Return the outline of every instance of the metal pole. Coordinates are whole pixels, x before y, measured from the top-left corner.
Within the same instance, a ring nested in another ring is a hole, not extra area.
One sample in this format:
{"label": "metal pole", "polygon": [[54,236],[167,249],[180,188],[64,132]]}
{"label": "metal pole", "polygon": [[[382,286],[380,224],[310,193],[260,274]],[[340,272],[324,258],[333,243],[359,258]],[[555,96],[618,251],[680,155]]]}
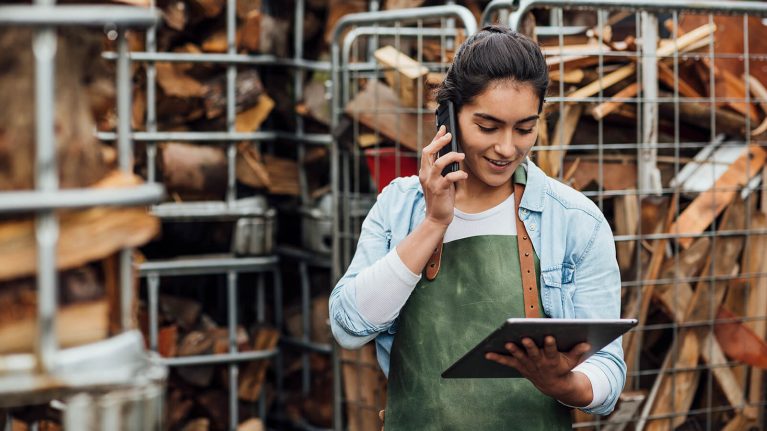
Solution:
{"label": "metal pole", "polygon": [[[53,27],[44,26],[35,31],[33,46],[35,62],[35,111],[36,147],[35,184],[38,191],[53,192],[58,189],[58,171],[57,166],[54,110],[55,106],[55,56],[57,48],[57,34]],[[56,252],[59,233],[58,219],[53,210],[39,212],[35,219],[37,249],[38,321],[38,335],[36,349],[39,365],[46,372],[52,370],[54,357],[58,349],[58,343],[56,335],[57,281],[57,257]],[[54,1],[46,0],[36,0],[35,5],[52,5]]]}
{"label": "metal pole", "polygon": [[657,27],[658,23],[657,17],[652,12],[641,12],[642,34],[642,82],[643,104],[642,144],[643,148],[640,151],[638,184],[642,194],[660,194],[662,187],[660,172],[657,166],[657,150],[655,146],[658,141],[658,102],[657,59],[656,52],[658,33]]}

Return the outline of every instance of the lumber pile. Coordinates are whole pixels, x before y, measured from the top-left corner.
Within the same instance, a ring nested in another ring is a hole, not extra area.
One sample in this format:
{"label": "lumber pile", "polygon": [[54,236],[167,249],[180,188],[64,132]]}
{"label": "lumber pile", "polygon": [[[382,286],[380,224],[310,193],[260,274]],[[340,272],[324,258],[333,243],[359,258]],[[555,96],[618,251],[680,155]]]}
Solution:
{"label": "lumber pile", "polygon": [[[623,316],[640,319],[640,328],[622,339],[630,375],[616,412],[608,420],[608,429],[744,429],[758,425],[765,396],[763,368],[767,359],[767,279],[764,275],[766,238],[761,232],[767,222],[766,166],[767,160],[767,79],[762,54],[767,53],[767,27],[758,18],[691,16],[680,14],[678,25],[665,21],[656,46],[658,87],[657,133],[643,137],[644,106],[647,95],[640,81],[643,46],[637,35],[635,14],[611,13],[599,29],[593,12],[570,16],[588,29],[579,35],[539,37],[550,71],[551,83],[548,98],[563,97],[562,102],[548,102],[539,125],[539,142],[531,157],[548,174],[584,192],[600,204],[616,236],[627,237],[615,243],[624,286],[622,294]],[[352,81],[349,100],[343,105],[347,120],[337,132],[343,147],[371,154],[385,149],[418,152],[434,135],[433,87],[442,80],[438,70],[413,46],[381,37],[371,59],[379,64],[380,76]],[[646,139],[656,143],[657,172],[652,173],[657,189],[639,191],[644,160],[640,142]],[[374,400],[375,378],[369,377],[364,394],[346,387],[346,400]],[[360,186],[382,187],[372,166]],[[576,412],[575,420],[587,430],[593,417]],[[362,412],[355,422],[363,429],[373,429]],[[344,379],[360,379],[363,364]],[[746,69],[742,56],[746,49],[753,57]],[[744,45],[743,24],[748,23],[748,45]]]}

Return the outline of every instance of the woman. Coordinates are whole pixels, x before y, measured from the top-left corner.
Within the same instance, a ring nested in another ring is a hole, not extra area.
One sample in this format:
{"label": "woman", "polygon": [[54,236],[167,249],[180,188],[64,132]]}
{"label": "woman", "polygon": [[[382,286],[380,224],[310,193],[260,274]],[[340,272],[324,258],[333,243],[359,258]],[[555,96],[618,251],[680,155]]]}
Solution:
{"label": "woman", "polygon": [[[385,430],[538,430],[571,429],[570,406],[595,414],[608,414],[614,407],[626,377],[620,338],[578,365],[588,346],[584,343],[567,352],[557,352],[555,339],[549,336],[540,349],[527,338],[520,347],[507,344],[508,354],[489,354],[486,359],[516,368],[526,379],[442,379],[439,374],[509,317],[525,317],[524,276],[518,247],[531,241],[539,293],[529,307],[541,307],[546,318],[618,318],[620,313],[620,279],[611,229],[598,208],[582,194],[548,177],[526,157],[537,139],[537,128],[548,83],[548,69],[539,47],[531,40],[505,27],[489,26],[469,38],[460,49],[437,95],[438,103],[454,102],[462,153],[451,152],[437,159],[437,153],[452,137],[440,128],[433,141],[423,149],[419,177],[399,178],[385,188],[365,220],[353,262],[330,296],[331,330],[342,347],[354,349],[375,338],[379,363],[389,379]],[[462,169],[442,176],[443,168],[456,161]]]}

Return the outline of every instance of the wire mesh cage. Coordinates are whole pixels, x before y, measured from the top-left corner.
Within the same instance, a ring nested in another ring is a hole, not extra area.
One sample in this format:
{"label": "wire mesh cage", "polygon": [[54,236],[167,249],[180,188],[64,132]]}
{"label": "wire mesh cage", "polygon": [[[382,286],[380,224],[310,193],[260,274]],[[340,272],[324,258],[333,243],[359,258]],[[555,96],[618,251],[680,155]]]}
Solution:
{"label": "wire mesh cage", "polygon": [[[549,67],[550,84],[539,129],[539,138],[529,157],[550,176],[582,192],[599,206],[613,230],[622,279],[622,315],[640,320],[640,326],[622,338],[629,376],[616,411],[608,418],[574,412],[574,427],[588,429],[764,429],[765,389],[760,359],[767,322],[767,292],[762,249],[765,240],[764,152],[766,107],[764,93],[767,29],[764,4],[748,2],[638,2],[492,1],[483,13],[478,26],[501,22],[538,40]],[[336,225],[335,276],[339,277],[350,262],[369,200],[394,177],[417,174],[418,151],[434,137],[433,102],[419,91],[437,83],[451,60],[450,54],[461,40],[461,21],[441,14],[439,26],[415,19],[406,24],[378,15],[374,27],[358,29],[356,23],[339,30],[334,59],[334,117],[337,121],[335,182],[339,215]],[[364,349],[360,353],[340,352],[346,409],[358,409],[360,413],[348,414],[349,430],[374,426],[374,413],[384,405],[385,393],[363,394],[353,389],[366,373],[376,365],[375,354]],[[346,370],[347,362],[361,365]],[[452,35],[434,34],[447,29]]]}

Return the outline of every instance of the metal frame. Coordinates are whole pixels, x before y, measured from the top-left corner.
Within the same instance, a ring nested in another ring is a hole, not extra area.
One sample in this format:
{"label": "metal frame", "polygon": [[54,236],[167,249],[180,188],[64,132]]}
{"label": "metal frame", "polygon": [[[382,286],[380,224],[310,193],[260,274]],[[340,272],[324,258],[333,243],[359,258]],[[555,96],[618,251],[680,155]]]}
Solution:
{"label": "metal frame", "polygon": [[[334,26],[331,53],[333,87],[332,110],[332,130],[337,128],[343,115],[343,108],[349,100],[353,90],[349,85],[353,80],[364,77],[374,79],[381,77],[382,69],[373,58],[373,52],[378,46],[378,38],[393,38],[396,46],[403,39],[413,40],[417,44],[419,54],[417,60],[432,70],[447,70],[444,63],[434,64],[423,62],[421,56],[421,45],[425,39],[436,38],[442,42],[443,50],[441,58],[445,58],[444,45],[454,41],[457,28],[463,29],[467,37],[476,32],[476,20],[469,10],[450,2],[446,5],[387,11],[378,11],[378,2],[371,2],[370,12],[346,15]],[[351,257],[352,249],[349,242],[356,239],[354,231],[359,232],[358,217],[365,214],[369,208],[362,200],[375,195],[372,191],[360,189],[358,180],[353,187],[351,182],[359,166],[359,154],[350,154],[341,148],[337,139],[331,149],[331,174],[333,190],[333,239],[332,270],[333,280],[338,280]],[[344,429],[343,411],[344,399],[342,385],[342,366],[339,346],[333,342],[334,356],[334,372],[335,412],[334,429],[340,431]],[[421,115],[427,111],[415,108],[407,108],[400,111]],[[352,59],[352,50],[357,48],[361,58]],[[440,24],[440,28],[425,27],[426,22]],[[382,409],[384,406],[360,406],[371,409]],[[398,141],[394,146],[398,151],[402,146]],[[357,133],[360,128],[355,124],[352,129]],[[427,134],[431,132],[418,130]]]}
{"label": "metal frame", "polygon": [[[196,221],[233,220],[241,217],[254,215],[251,210],[238,207],[235,189],[235,173],[236,143],[242,141],[268,142],[278,140],[293,142],[297,146],[302,200],[303,205],[309,204],[303,162],[306,145],[329,147],[332,141],[330,134],[306,133],[303,127],[303,119],[296,113],[296,131],[266,130],[246,133],[238,132],[234,129],[235,108],[235,83],[238,65],[287,68],[293,74],[294,96],[296,103],[303,98],[303,79],[306,71],[330,71],[329,62],[304,60],[303,55],[303,17],[305,6],[304,0],[296,1],[294,29],[294,54],[292,58],[281,58],[271,55],[253,55],[237,54],[235,47],[236,17],[236,0],[228,0],[225,8],[228,49],[225,54],[156,52],[156,29],[152,28],[146,33],[146,52],[131,52],[126,54],[127,60],[144,63],[146,67],[146,94],[147,100],[146,131],[131,133],[131,139],[147,144],[148,181],[155,184],[158,180],[156,169],[157,143],[165,141],[182,141],[205,145],[223,145],[227,148],[228,170],[228,183],[225,201],[158,204],[152,208],[152,213],[165,221]],[[301,269],[302,298],[304,321],[309,320],[308,297],[309,291],[308,266],[328,266],[305,251],[285,251],[281,249],[269,256],[243,257],[228,255],[189,257],[162,261],[151,261],[140,264],[141,275],[147,279],[150,326],[150,347],[156,351],[160,278],[180,275],[227,274],[228,322],[230,349],[229,354],[161,359],[167,366],[183,366],[205,364],[229,364],[229,376],[232,381],[237,379],[238,372],[237,363],[250,360],[275,359],[278,401],[282,401],[282,369],[281,348],[266,351],[238,353],[235,341],[237,321],[236,307],[237,285],[237,274],[244,272],[258,273],[256,314],[259,322],[265,319],[265,273],[271,274],[274,288],[275,324],[279,329],[282,325],[282,284],[279,266],[283,252],[288,259],[297,261]],[[156,107],[156,74],[155,62],[213,63],[226,65],[227,80],[226,131],[167,132],[158,130]],[[307,339],[297,340],[287,339],[280,342],[302,350],[329,353],[331,346],[312,343]],[[235,430],[238,422],[237,385],[230,385],[229,403],[230,415],[230,429]],[[308,392],[311,372],[308,365],[308,354],[304,352],[304,390]],[[100,132],[96,135],[103,140],[114,140],[120,137],[113,132]],[[265,399],[262,394],[259,416],[266,421]],[[118,61],[119,53],[105,52],[102,57]],[[305,429],[316,429],[305,424]]]}
{"label": "metal frame", "polygon": [[[36,139],[35,190],[28,192],[0,192],[0,213],[34,212],[37,247],[38,337],[35,353],[0,356],[0,404],[8,406],[48,401],[55,397],[69,397],[76,393],[89,392],[99,402],[115,395],[116,391],[128,391],[133,395],[123,402],[130,402],[131,418],[144,417],[141,423],[131,419],[126,424],[129,429],[159,429],[162,423],[158,405],[167,370],[144,351],[141,335],[132,326],[131,311],[132,289],[132,251],[126,248],[120,252],[120,312],[123,333],[105,340],[74,348],[61,349],[56,339],[57,279],[57,259],[56,250],[59,239],[58,210],[99,206],[132,206],[153,203],[163,197],[163,187],[148,185],[131,188],[59,190],[56,139],[54,129],[55,85],[55,57],[57,49],[57,26],[102,26],[116,30],[119,50],[117,57],[117,95],[118,111],[123,114],[130,105],[130,76],[125,29],[154,27],[159,17],[154,11],[122,6],[57,6],[53,1],[37,0],[33,6],[0,6],[0,26],[30,26],[34,28],[33,50],[35,61],[35,133]],[[119,408],[109,414],[111,422],[99,421],[91,415],[107,414],[102,410],[80,405],[80,411],[76,406],[76,396],[64,418],[68,425],[81,427],[104,426],[122,418]],[[118,121],[118,168],[125,173],[132,174],[130,119],[128,115]],[[85,415],[77,418],[73,415],[76,409]],[[101,373],[93,374],[92,369],[100,369]]]}
{"label": "metal frame", "polygon": [[[521,0],[518,7],[510,13],[508,20],[510,28],[519,28],[524,15],[535,8],[548,8],[561,19],[563,10],[593,10],[597,12],[598,21],[597,28],[601,28],[607,11],[631,11],[638,15],[637,31],[647,49],[635,53],[637,60],[641,60],[641,68],[637,66],[637,73],[643,89],[642,95],[627,101],[640,104],[642,108],[637,127],[642,133],[633,147],[637,150],[638,172],[638,190],[607,192],[601,189],[586,195],[598,200],[601,209],[605,196],[647,196],[653,194],[671,196],[676,213],[675,218],[679,218],[678,198],[679,186],[668,188],[662,187],[658,165],[658,148],[675,149],[674,174],[680,173],[679,150],[683,148],[705,148],[711,143],[720,141],[720,146],[748,146],[751,142],[750,133],[745,132],[745,141],[730,141],[723,145],[717,134],[713,108],[715,102],[733,101],[749,103],[755,100],[750,96],[748,80],[745,86],[745,99],[731,99],[715,96],[714,73],[710,74],[709,91],[711,96],[703,100],[711,106],[710,142],[681,143],[679,139],[679,104],[696,101],[688,98],[680,97],[677,84],[672,97],[658,97],[657,62],[658,14],[664,12],[672,14],[674,30],[679,27],[679,13],[707,14],[713,23],[713,14],[743,16],[745,73],[749,74],[749,64],[752,59],[763,59],[767,53],[751,54],[748,49],[748,16],[767,16],[767,3],[706,1],[691,3],[680,0],[627,2],[616,0],[579,2],[575,4],[566,0]],[[712,252],[715,258],[717,238],[765,235],[764,230],[751,228],[751,209],[746,212],[745,229],[722,232],[716,231],[713,226],[701,234],[647,234],[640,231],[635,235],[615,235],[616,243],[654,239],[701,238],[706,237],[713,239]],[[745,271],[732,275],[715,275],[712,268],[709,273],[693,277],[645,281],[638,255],[636,265],[639,269],[634,280],[623,280],[623,289],[636,289],[651,285],[673,285],[675,290],[680,283],[714,283],[736,278],[751,280],[766,276],[766,272],[750,273]],[[645,325],[643,321],[637,331],[672,330],[675,344],[671,346],[669,354],[672,360],[678,355],[677,339],[680,329],[694,327],[712,329],[723,320],[714,318],[703,322]],[[659,103],[674,103],[675,142],[671,144],[658,144]],[[700,383],[706,385],[708,404],[705,408],[681,414],[692,415],[705,415],[705,429],[711,429],[712,413],[719,411],[730,411],[747,406],[712,406],[713,377],[709,372],[707,381]],[[628,420],[639,429],[644,429],[649,419],[676,418],[680,413],[671,413],[659,416],[650,416],[652,405],[646,402],[637,419]],[[636,386],[638,376],[659,376],[661,372],[673,374],[690,370],[673,367],[669,370],[657,369],[641,369],[629,374],[629,386]],[[603,142],[603,121],[599,120],[598,152],[600,184],[602,176],[603,151],[611,146]],[[738,53],[715,54],[713,38],[705,55],[712,62],[718,58],[740,58]],[[675,82],[679,81],[679,61],[690,56],[675,51],[672,55]],[[760,185],[753,181],[738,195],[748,203],[754,189]],[[699,364],[695,370],[709,370],[719,367],[731,368],[738,363],[728,362],[719,365]],[[760,405],[748,405],[758,410],[757,426],[763,430],[764,402],[763,398]],[[599,55],[599,80],[604,76],[602,64],[602,36],[601,31],[599,35],[600,49],[592,55]],[[561,113],[565,99],[561,81],[559,96],[547,99],[553,103],[559,102]],[[595,422],[585,422],[577,426],[602,428],[604,423],[597,417]],[[574,102],[605,101],[601,88],[597,97],[586,98]],[[767,320],[767,313],[757,317],[735,319],[739,322]],[[674,243],[675,266],[679,268],[680,244]],[[745,115],[745,131],[750,130],[750,118]],[[744,260],[749,261],[748,249],[744,247]],[[507,2],[493,1],[491,6]],[[641,349],[641,338],[639,346],[636,352],[637,357]],[[565,149],[555,145],[548,149]],[[652,391],[657,390],[659,378]],[[587,149],[580,144],[577,149]],[[564,44],[561,35],[559,45]]]}
{"label": "metal frame", "polygon": [[[494,0],[486,6],[479,27],[498,21],[518,29],[525,12],[542,8],[550,9],[554,20],[562,24],[563,10],[588,10],[597,13],[597,28],[602,28],[610,11],[631,11],[635,15],[637,39],[650,49],[615,53],[637,60],[637,71],[634,76],[645,90],[640,96],[621,101],[637,105],[636,141],[632,143],[610,143],[605,131],[607,127],[600,120],[592,142],[570,146],[555,142],[545,148],[534,148],[533,152],[565,150],[592,151],[600,167],[598,177],[601,185],[604,175],[602,167],[614,151],[635,152],[638,163],[638,190],[595,190],[583,192],[603,209],[606,199],[613,197],[663,195],[678,203],[678,186],[662,186],[658,169],[661,164],[673,165],[675,174],[680,172],[680,152],[706,148],[714,142],[723,147],[740,147],[754,141],[751,136],[724,141],[717,133],[715,117],[712,108],[710,140],[680,142],[679,105],[699,101],[713,107],[716,102],[755,102],[746,84],[746,97],[737,99],[714,96],[714,77],[708,84],[712,96],[699,99],[680,97],[677,85],[672,96],[663,95],[658,88],[657,65],[658,13],[670,14],[676,29],[681,13],[744,16],[744,39],[748,40],[747,16],[767,16],[767,4],[741,1],[643,1],[603,0],[589,1],[555,0]],[[333,125],[337,127],[350,93],[349,83],[358,77],[377,79],[381,74],[373,61],[353,62],[349,54],[357,37],[411,37],[419,31],[392,23],[397,19],[386,13],[362,14],[358,23],[356,15],[350,15],[336,27],[332,50],[333,70]],[[334,208],[338,208],[338,217],[334,222],[333,279],[338,279],[351,258],[353,247],[346,244],[356,241],[363,214],[349,215],[349,200],[369,194],[367,190],[349,188],[348,184],[359,167],[359,161],[345,153],[336,142],[333,149]],[[641,232],[614,236],[617,244],[633,241],[640,247],[643,243],[660,239],[709,238],[715,243],[725,238],[767,235],[767,230],[752,227],[750,208],[746,213],[746,228],[721,232],[712,228],[700,234],[654,233]],[[718,275],[712,271],[689,277],[661,278],[645,281],[640,269],[635,276],[624,278],[622,287],[626,293],[650,285],[679,285],[683,283],[714,283],[735,280],[754,280],[767,276],[767,272],[753,272],[742,270],[738,274]],[[663,58],[673,61],[674,80],[679,82],[679,61],[695,56],[713,59],[743,59],[747,75],[750,61],[767,59],[767,53],[750,53],[747,42],[742,53],[715,53],[712,40],[706,53],[688,54],[677,52]],[[576,99],[565,97],[564,84],[555,82],[552,89],[560,94],[546,98],[550,105],[558,106],[561,113],[566,103],[605,102],[608,98],[603,89],[593,96]],[[715,324],[725,322],[720,319],[701,322],[644,324],[638,331],[671,330],[676,341],[680,328],[713,328]],[[673,142],[659,140],[659,107],[673,105],[676,114],[673,119],[675,133]],[[539,36],[553,37],[560,47],[564,45],[564,36],[584,33],[589,27],[536,27]],[[711,416],[719,411],[733,410],[731,406],[717,407],[710,403],[707,407],[689,412],[701,418],[708,430],[712,428]],[[752,199],[754,191],[761,191],[764,200],[766,186],[756,177],[738,194],[744,199]],[[639,369],[628,376],[634,381],[627,388],[636,387],[634,376],[656,376],[662,372],[674,373],[691,370],[686,368],[666,371],[658,369]],[[606,75],[604,66],[605,50],[596,46],[594,52],[584,54],[599,57],[598,78]],[[715,365],[701,363],[691,369],[703,371],[738,365],[728,362]],[[645,426],[650,411],[646,408],[639,418],[630,421],[640,429]],[[759,316],[731,319],[740,322],[765,322],[767,314],[763,312]],[[714,383],[710,375],[701,381],[710,399]],[[764,429],[764,396],[756,407],[760,410],[759,429]],[[597,419],[576,426],[605,428],[605,422]],[[410,19],[429,7],[397,12]],[[341,362],[335,358],[336,375],[340,376]],[[674,244],[668,249],[679,255],[679,244]],[[340,377],[334,390],[341,394]],[[359,127],[353,122],[353,134],[359,134]],[[635,268],[642,267],[637,253]],[[345,39],[340,39],[341,34],[351,28]],[[746,117],[746,130],[750,130],[750,120]],[[749,261],[748,251],[744,251],[744,260]],[[422,111],[414,109],[404,112],[417,113]],[[676,416],[670,414],[649,419]]]}

